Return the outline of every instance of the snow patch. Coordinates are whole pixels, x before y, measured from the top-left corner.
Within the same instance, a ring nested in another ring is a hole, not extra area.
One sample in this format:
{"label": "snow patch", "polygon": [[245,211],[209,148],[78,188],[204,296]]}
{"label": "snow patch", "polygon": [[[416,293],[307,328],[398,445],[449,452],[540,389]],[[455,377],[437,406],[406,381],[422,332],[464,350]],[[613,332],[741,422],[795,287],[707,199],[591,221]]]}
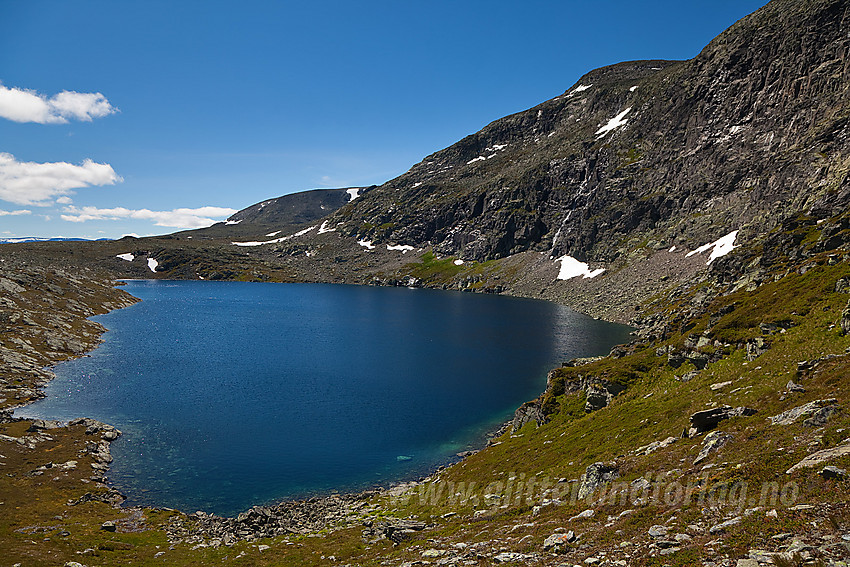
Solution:
{"label": "snow patch", "polygon": [[624,118],[631,110],[630,106],[610,120],[596,132],[597,139],[600,139],[610,132],[617,128],[624,126],[628,120]]}
{"label": "snow patch", "polygon": [[232,221],[231,220],[227,220],[225,223],[225,225],[236,225],[242,222],[242,219],[238,220]]}
{"label": "snow patch", "polygon": [[630,92],[634,92],[637,88],[638,90],[638,85],[634,85],[636,86],[632,86],[629,90]]}
{"label": "snow patch", "polygon": [[318,225],[314,225],[291,235],[267,241],[234,242],[231,242],[232,245],[243,247],[252,247],[270,244],[280,243],[289,240],[293,238],[302,236],[315,229],[319,226]]}
{"label": "snow patch", "polygon": [[283,231],[274,231],[276,232],[269,233],[264,236],[268,237],[273,237],[279,234]]}
{"label": "snow patch", "polygon": [[674,244],[669,250],[668,252],[672,253],[676,251],[676,247]]}
{"label": "snow patch", "polygon": [[286,238],[300,237],[317,228],[317,225],[314,225],[296,233]]}
{"label": "snow patch", "polygon": [[120,259],[132,262],[135,258],[133,254],[131,253],[126,253],[122,254],[118,254],[116,257]]}
{"label": "snow patch", "polygon": [[498,151],[504,151],[508,146],[508,143],[503,144],[494,144],[484,149],[485,152],[493,152],[489,155],[485,156],[481,155],[468,161],[467,165],[480,161],[488,160],[496,156]]}
{"label": "snow patch", "polygon": [[690,257],[696,254],[701,254],[706,252],[710,249],[712,249],[707,265],[711,264],[712,261],[728,254],[738,247],[734,245],[739,230],[736,230],[715,241],[704,245],[686,254],[686,257]]}
{"label": "snow patch", "polygon": [[465,263],[464,260],[460,259],[457,259],[453,261],[453,263],[454,265],[459,266],[463,265]]}
{"label": "snow patch", "polygon": [[147,264],[149,268],[152,272],[156,273],[156,269],[159,264],[157,260],[152,258],[148,258],[147,263]]}
{"label": "snow patch", "polygon": [[400,251],[403,253],[414,250],[414,247],[409,245],[398,245],[392,246],[388,244],[387,245],[387,250],[390,251]]}
{"label": "snow patch", "polygon": [[348,189],[347,188],[346,193],[348,193],[350,197],[349,202],[353,201],[354,200],[359,197],[360,188],[351,188],[353,189]]}
{"label": "snow patch", "polygon": [[570,97],[576,94],[584,91],[590,89],[593,85],[594,84],[584,85],[580,84],[565,96]]}
{"label": "snow patch", "polygon": [[372,241],[364,240],[358,240],[357,243],[361,246],[365,247],[369,250],[375,249],[375,245],[373,245]]}
{"label": "snow patch", "polygon": [[606,268],[600,268],[591,271],[588,264],[580,261],[568,255],[565,255],[555,260],[556,262],[560,261],[561,265],[557,279],[562,280],[567,280],[581,276],[585,279],[594,278],[604,272]]}
{"label": "snow patch", "polygon": [[328,221],[324,221],[320,227],[319,226],[318,234],[322,234],[336,231],[336,229],[334,228],[327,228]]}

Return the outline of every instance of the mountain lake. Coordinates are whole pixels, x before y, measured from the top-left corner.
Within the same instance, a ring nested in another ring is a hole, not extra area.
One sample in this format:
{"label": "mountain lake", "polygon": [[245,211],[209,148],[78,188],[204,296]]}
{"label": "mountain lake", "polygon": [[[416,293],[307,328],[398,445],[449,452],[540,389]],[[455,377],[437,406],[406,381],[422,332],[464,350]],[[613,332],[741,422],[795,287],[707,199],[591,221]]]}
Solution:
{"label": "mountain lake", "polygon": [[629,341],[629,327],[599,321],[549,302],[500,296],[419,289],[310,284],[135,280],[123,287],[143,302],[93,318],[107,327],[103,343],[87,356],[54,366],[57,378],[46,387],[46,398],[17,411],[18,416],[66,420],[86,416],[117,426],[124,434],[112,444],[113,461],[108,476],[114,486],[128,496],[127,504],[143,504],[232,515],[258,504],[335,490],[358,490],[428,475],[440,465],[458,460],[455,453],[477,448],[524,402],[535,398],[545,389],[547,372],[570,358],[607,354],[612,346]]}

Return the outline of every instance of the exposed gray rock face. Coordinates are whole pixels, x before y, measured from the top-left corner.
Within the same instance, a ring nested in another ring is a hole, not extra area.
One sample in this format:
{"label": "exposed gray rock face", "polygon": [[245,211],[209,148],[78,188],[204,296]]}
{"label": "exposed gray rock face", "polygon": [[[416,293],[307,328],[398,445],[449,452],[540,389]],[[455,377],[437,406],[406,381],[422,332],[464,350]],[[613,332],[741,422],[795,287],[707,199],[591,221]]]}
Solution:
{"label": "exposed gray rock face", "polygon": [[785,474],[790,474],[800,469],[814,467],[829,461],[846,455],[850,455],[850,438],[837,446],[814,453],[808,456],[787,470]]}
{"label": "exposed gray rock face", "polygon": [[690,418],[690,423],[695,433],[702,433],[713,429],[722,421],[733,417],[750,416],[756,414],[757,410],[751,408],[743,407],[732,408],[731,406],[724,406],[694,413]]}
{"label": "exposed gray rock face", "polygon": [[619,478],[619,471],[617,467],[613,465],[609,465],[601,462],[597,462],[588,466],[581,478],[581,483],[578,492],[578,498],[583,499],[589,497],[598,488],[606,483]]}
{"label": "exposed gray rock face", "polygon": [[733,439],[733,435],[719,431],[713,431],[706,436],[700,452],[694,461],[694,465],[698,464],[708,458],[713,453],[717,451]]}
{"label": "exposed gray rock face", "polygon": [[571,380],[564,384],[565,392],[574,394],[583,391],[585,394],[585,411],[588,413],[604,408],[609,404],[611,400],[627,388],[622,384],[616,383],[590,375],[585,375],[576,380]]}
{"label": "exposed gray rock face", "polygon": [[837,400],[833,398],[832,399],[816,400],[791,409],[774,416],[768,418],[773,425],[790,425],[802,418],[806,419],[807,425],[812,426],[818,426],[823,424],[831,416],[838,412],[840,408],[837,404]]}
{"label": "exposed gray rock face", "polygon": [[746,343],[747,361],[753,361],[769,349],[770,345],[769,341],[761,337],[756,337],[756,338]]}
{"label": "exposed gray rock face", "polygon": [[[430,155],[405,174],[367,193],[355,207],[344,207],[331,218],[345,234],[375,241],[434,246],[439,253],[477,260],[495,259],[528,250],[550,251],[553,258],[568,254],[581,260],[613,260],[623,253],[623,235],[650,234],[658,249],[676,242],[694,248],[748,223],[768,226],[776,221],[764,212],[770,210],[786,216],[818,202],[833,187],[815,191],[808,180],[818,175],[814,157],[777,163],[775,154],[795,148],[829,146],[823,154],[838,159],[847,142],[842,135],[846,85],[845,54],[847,40],[841,16],[845,7],[840,0],[812,2],[774,1],[720,35],[691,61],[634,61],[594,70],[578,81],[588,89],[571,88],[562,95],[526,111],[498,120],[450,147]],[[599,128],[625,111],[626,125],[609,131]],[[839,231],[824,238],[824,247],[843,235]],[[841,205],[833,195],[821,208]],[[765,234],[752,226],[749,236]],[[393,200],[405,206],[392,208]]]}
{"label": "exposed gray rock face", "polygon": [[511,432],[515,433],[525,425],[533,421],[539,426],[546,422],[546,417],[543,412],[541,399],[538,399],[525,403],[516,410],[511,425]]}
{"label": "exposed gray rock face", "polygon": [[850,333],[850,301],[842,312],[839,322],[839,325],[844,335]]}
{"label": "exposed gray rock face", "polygon": [[608,405],[613,396],[608,390],[603,387],[596,385],[588,387],[588,388],[585,392],[586,397],[585,412],[588,413],[604,408]]}

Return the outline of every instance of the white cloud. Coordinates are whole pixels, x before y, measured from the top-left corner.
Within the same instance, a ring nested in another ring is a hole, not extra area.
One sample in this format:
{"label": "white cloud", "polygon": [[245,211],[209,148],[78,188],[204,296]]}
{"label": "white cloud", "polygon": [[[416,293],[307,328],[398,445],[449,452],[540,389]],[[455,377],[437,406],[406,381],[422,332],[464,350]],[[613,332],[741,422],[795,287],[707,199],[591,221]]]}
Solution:
{"label": "white cloud", "polygon": [[227,218],[238,211],[230,208],[208,206],[196,208],[180,208],[169,211],[154,211],[147,209],[129,209],[121,207],[113,208],[100,208],[89,206],[84,207],[68,206],[63,209],[62,219],[71,222],[84,222],[92,220],[116,220],[129,219],[153,221],[156,226],[187,229],[203,228],[219,222],[216,218]]}
{"label": "white cloud", "polygon": [[87,158],[80,166],[64,162],[41,163],[31,162],[19,162],[12,154],[0,152],[0,200],[22,205],[48,206],[53,199],[59,198],[64,202],[69,200],[61,198],[73,193],[73,189],[96,185],[111,185],[124,180],[107,164],[96,163]]}
{"label": "white cloud", "polygon": [[83,121],[90,121],[94,118],[104,117],[117,111],[101,93],[80,93],[73,91],[63,91],[49,98],[32,90],[13,87],[8,88],[0,84],[0,117],[17,122],[33,122],[43,124],[62,124],[67,123],[72,119]]}
{"label": "white cloud", "polygon": [[8,211],[0,210],[0,216],[13,216],[28,215],[32,214],[30,210],[22,209],[23,210]]}

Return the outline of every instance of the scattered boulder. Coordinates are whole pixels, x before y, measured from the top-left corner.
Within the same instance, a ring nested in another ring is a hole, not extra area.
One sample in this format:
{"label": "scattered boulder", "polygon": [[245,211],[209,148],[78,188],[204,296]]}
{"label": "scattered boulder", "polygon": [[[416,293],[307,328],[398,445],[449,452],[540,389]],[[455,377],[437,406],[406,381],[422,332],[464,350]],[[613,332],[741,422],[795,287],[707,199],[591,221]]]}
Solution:
{"label": "scattered boulder", "polygon": [[799,393],[803,393],[807,390],[803,386],[796,383],[791,380],[790,379],[786,385],[786,390],[790,392]]}
{"label": "scattered boulder", "polygon": [[844,480],[847,476],[847,471],[834,466],[827,466],[817,473],[826,480]]}
{"label": "scattered boulder", "polygon": [[770,345],[770,342],[762,337],[757,337],[751,340],[746,343],[746,355],[748,361],[753,361],[769,349]]}
{"label": "scattered boulder", "polygon": [[654,538],[659,538],[667,536],[668,532],[668,527],[661,525],[653,525],[648,531],[649,535]]}
{"label": "scattered boulder", "polygon": [[845,456],[850,454],[850,439],[847,439],[841,444],[831,448],[819,451],[808,456],[787,470],[785,474],[790,474],[800,469],[814,467],[830,460]]}
{"label": "scattered boulder", "polygon": [[846,278],[842,278],[836,281],[835,288],[835,293],[846,293],[850,292],[850,279]]}
{"label": "scattered boulder", "polygon": [[655,441],[645,446],[640,447],[635,450],[635,454],[640,455],[648,455],[655,451],[668,446],[676,442],[677,438],[672,436],[667,438],[662,441]]}
{"label": "scattered boulder", "polygon": [[581,478],[581,483],[578,492],[578,498],[583,499],[589,497],[599,487],[619,477],[619,472],[616,466],[606,464],[601,462],[597,462],[588,466]]}
{"label": "scattered boulder", "polygon": [[709,530],[710,534],[715,534],[724,532],[727,529],[740,523],[743,518],[739,516],[726,521],[711,527]]}
{"label": "scattered boulder", "polygon": [[51,420],[35,419],[30,426],[27,431],[30,432],[39,432],[37,431],[56,429],[64,426],[63,422],[55,420]]}
{"label": "scattered boulder", "polygon": [[101,526],[101,530],[109,532],[115,532],[117,529],[116,523],[113,521],[105,521]]}
{"label": "scattered boulder", "polygon": [[774,416],[768,418],[773,425],[791,425],[799,419],[804,418],[810,423],[806,425],[818,426],[824,424],[827,419],[839,411],[840,407],[837,404],[837,400],[833,398],[832,399],[816,400],[800,406],[791,409]]}
{"label": "scattered boulder", "polygon": [[559,553],[564,553],[572,548],[568,545],[578,539],[572,530],[565,533],[554,533],[545,539],[543,545],[543,550],[548,552]]}
{"label": "scattered boulder", "polygon": [[702,433],[714,429],[722,421],[733,417],[750,416],[756,414],[757,410],[741,406],[736,408],[727,405],[720,407],[694,413],[690,417],[690,422],[692,427],[696,433]]}
{"label": "scattered boulder", "polygon": [[572,517],[568,520],[571,522],[582,519],[589,519],[595,515],[595,509],[587,509]]}
{"label": "scattered boulder", "polygon": [[708,434],[705,439],[702,449],[694,461],[694,465],[698,464],[707,458],[712,453],[717,451],[731,440],[733,439],[733,435],[723,432],[715,431]]}
{"label": "scattered boulder", "polygon": [[364,541],[376,541],[385,538],[395,543],[399,543],[411,537],[414,533],[424,530],[427,525],[423,522],[412,520],[393,520],[373,523],[370,522],[362,534]]}

